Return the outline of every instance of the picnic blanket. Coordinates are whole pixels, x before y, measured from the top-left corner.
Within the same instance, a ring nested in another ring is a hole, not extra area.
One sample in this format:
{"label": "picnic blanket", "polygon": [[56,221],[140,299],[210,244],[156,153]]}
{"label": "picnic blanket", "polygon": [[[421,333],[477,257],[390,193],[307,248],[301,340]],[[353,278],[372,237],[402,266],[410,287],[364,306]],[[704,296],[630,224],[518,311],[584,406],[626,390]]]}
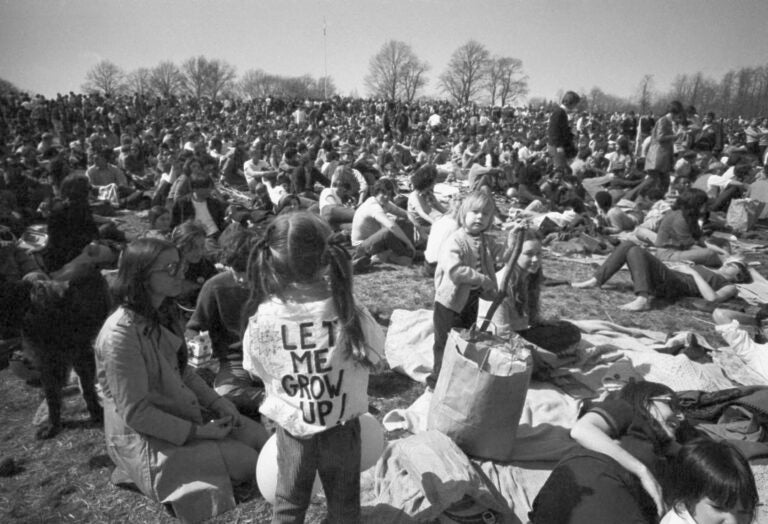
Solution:
{"label": "picnic blanket", "polygon": [[[631,378],[642,378],[666,384],[676,391],[689,390],[714,391],[733,387],[735,382],[725,375],[718,362],[702,363],[692,361],[684,355],[659,353],[692,338],[690,333],[681,333],[671,337],[662,332],[626,327],[602,320],[573,321],[581,329],[583,338],[576,349],[576,361],[558,368],[552,382],[532,382],[527,395],[516,438],[517,447],[512,461],[507,464],[476,460],[472,461],[482,473],[484,480],[496,489],[507,502],[510,510],[522,522],[526,522],[533,501],[559,459],[577,446],[568,434],[578,415],[583,400],[565,392],[581,392],[583,398],[600,398],[608,392],[619,388]],[[428,310],[412,311],[395,310],[392,316],[385,349],[391,367],[422,381],[431,364],[432,328]],[[384,416],[382,423],[388,431],[404,430],[417,434],[425,431],[431,393],[426,392],[407,408],[392,410]],[[366,522],[390,522],[385,519],[378,520],[375,505]],[[701,344],[709,347],[708,341],[698,337]],[[409,340],[415,340],[417,345],[407,346]]]}

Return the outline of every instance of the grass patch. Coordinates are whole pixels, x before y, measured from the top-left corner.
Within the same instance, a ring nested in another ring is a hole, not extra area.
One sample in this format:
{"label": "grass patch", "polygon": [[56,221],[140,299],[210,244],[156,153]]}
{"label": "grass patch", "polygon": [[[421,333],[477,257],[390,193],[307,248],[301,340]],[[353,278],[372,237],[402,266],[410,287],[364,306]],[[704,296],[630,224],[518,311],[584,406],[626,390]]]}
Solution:
{"label": "grass patch", "polygon": [[[138,493],[116,488],[109,481],[112,465],[107,457],[102,428],[89,427],[84,405],[78,395],[64,414],[64,419],[73,422],[51,441],[36,441],[31,423],[35,412],[43,397],[41,390],[29,387],[6,369],[0,373],[0,393],[4,401],[0,404],[0,445],[3,455],[13,457],[21,470],[0,482],[0,522],[81,523],[176,523],[162,507]],[[603,289],[576,290],[566,286],[546,287],[542,293],[542,307],[545,316],[575,319],[604,319],[624,325],[668,332],[693,329],[715,344],[722,343],[712,328],[710,314],[686,308],[679,304],[664,304],[652,311],[641,313],[624,312],[616,307],[633,299],[628,272],[622,271]],[[393,309],[431,309],[434,295],[433,279],[421,274],[421,267],[407,268],[385,265],[370,272],[355,277],[355,293],[361,303],[367,307],[386,330]],[[423,391],[423,386],[389,369],[371,376],[369,391],[371,411],[379,420],[391,409],[408,407]],[[247,523],[269,522],[272,507],[260,497],[254,484],[238,489],[236,493],[240,503],[236,509],[211,521],[218,523],[232,522]],[[594,271],[590,266],[563,261],[555,257],[544,257],[545,274],[550,278],[570,281],[587,279]],[[315,499],[306,522],[320,522],[325,515],[322,499]],[[121,226],[133,235],[142,228],[142,222],[134,218],[120,215]],[[391,440],[400,436],[400,432],[387,435]]]}

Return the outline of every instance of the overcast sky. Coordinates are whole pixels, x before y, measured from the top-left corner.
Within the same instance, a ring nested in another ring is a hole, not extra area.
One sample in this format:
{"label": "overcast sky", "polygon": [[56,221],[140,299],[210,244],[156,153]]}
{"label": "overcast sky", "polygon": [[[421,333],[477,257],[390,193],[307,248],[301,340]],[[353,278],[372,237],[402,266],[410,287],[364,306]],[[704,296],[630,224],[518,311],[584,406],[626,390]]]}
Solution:
{"label": "overcast sky", "polygon": [[[437,94],[439,76],[455,49],[472,38],[484,44],[492,54],[520,58],[529,77],[530,96],[554,97],[560,89],[586,91],[595,86],[618,96],[632,96],[644,74],[653,74],[657,89],[666,90],[677,74],[701,72],[718,79],[729,69],[768,64],[768,0],[330,0],[0,0],[0,76],[22,89],[50,96],[58,92],[79,91],[89,68],[102,59],[109,59],[126,70],[153,66],[167,58],[177,63],[197,55],[224,59],[235,66],[239,75],[251,68],[287,76],[323,76],[327,55],[327,70],[342,94],[367,95],[363,81],[370,59],[389,38],[410,43],[417,56],[431,65],[425,94]],[[323,18],[328,26],[324,45]]]}

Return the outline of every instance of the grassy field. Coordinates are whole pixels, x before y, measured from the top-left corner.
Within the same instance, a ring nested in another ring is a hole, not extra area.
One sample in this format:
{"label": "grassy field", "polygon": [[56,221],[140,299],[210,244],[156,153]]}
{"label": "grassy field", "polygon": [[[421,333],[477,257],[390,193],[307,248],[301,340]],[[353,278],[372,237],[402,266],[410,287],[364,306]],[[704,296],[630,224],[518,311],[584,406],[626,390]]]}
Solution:
{"label": "grassy field", "polygon": [[[0,421],[0,447],[2,455],[13,457],[20,469],[17,473],[0,481],[0,522],[47,523],[71,522],[84,523],[121,522],[139,523],[176,522],[161,507],[140,494],[113,487],[109,482],[112,466],[106,454],[102,429],[88,424],[85,407],[78,395],[67,397],[64,416],[68,426],[55,438],[48,441],[35,441],[32,422],[35,412],[43,397],[41,390],[30,387],[7,370],[0,371]],[[616,307],[633,299],[628,272],[623,271],[604,289],[575,290],[567,286],[546,287],[542,293],[543,309],[546,316],[576,319],[605,319],[624,325],[666,331],[695,330],[716,345],[723,344],[712,328],[709,314],[673,304],[664,304],[650,312],[632,313],[621,311]],[[394,309],[431,308],[434,292],[432,280],[422,275],[420,267],[406,268],[385,265],[355,277],[356,294],[385,328]],[[409,406],[422,392],[424,386],[391,371],[384,371],[372,377],[369,391],[371,412],[380,420],[388,410]],[[259,495],[255,485],[239,489],[236,495],[241,502],[235,510],[219,517],[214,522],[268,522],[272,509]],[[551,279],[580,280],[591,276],[592,268],[588,265],[566,262],[547,255],[544,261],[545,274]],[[311,508],[309,522],[320,522],[324,515],[324,507],[320,499]],[[397,433],[387,437],[398,438]]]}

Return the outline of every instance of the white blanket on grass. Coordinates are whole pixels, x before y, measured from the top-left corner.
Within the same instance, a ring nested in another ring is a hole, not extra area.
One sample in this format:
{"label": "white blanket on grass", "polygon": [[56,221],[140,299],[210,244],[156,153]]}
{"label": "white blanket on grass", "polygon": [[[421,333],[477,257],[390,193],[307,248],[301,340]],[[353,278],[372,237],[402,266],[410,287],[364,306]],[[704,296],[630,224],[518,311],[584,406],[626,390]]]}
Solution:
{"label": "white blanket on grass", "polygon": [[[711,391],[733,387],[734,382],[727,377],[718,363],[702,364],[691,361],[684,355],[671,356],[654,350],[668,343],[666,333],[626,327],[600,320],[574,321],[582,331],[581,349],[589,354],[617,353],[623,358],[583,368],[564,368],[583,384],[596,390],[595,395],[602,395],[609,389],[614,389],[634,376],[663,383],[678,391],[692,389]],[[552,384],[534,382],[529,389],[516,438],[518,444],[513,463],[501,464],[490,461],[474,461],[492,485],[496,487],[520,521],[525,523],[533,501],[559,459],[574,447],[575,443],[569,436],[569,430],[577,418],[581,403]],[[387,340],[387,358],[396,358],[390,365],[403,372],[414,367],[404,362],[420,362],[418,376],[427,376],[426,362],[431,366],[431,318],[424,311],[415,313],[400,310],[393,313]],[[426,430],[431,394],[425,393],[408,408],[394,410],[384,415],[383,424],[388,431],[405,430],[415,433]],[[407,337],[422,341],[416,346],[404,347]],[[429,333],[430,337],[414,335],[413,330]],[[714,354],[717,363],[719,354],[716,350]],[[700,344],[707,343],[699,337]],[[420,352],[428,355],[413,355]]]}

